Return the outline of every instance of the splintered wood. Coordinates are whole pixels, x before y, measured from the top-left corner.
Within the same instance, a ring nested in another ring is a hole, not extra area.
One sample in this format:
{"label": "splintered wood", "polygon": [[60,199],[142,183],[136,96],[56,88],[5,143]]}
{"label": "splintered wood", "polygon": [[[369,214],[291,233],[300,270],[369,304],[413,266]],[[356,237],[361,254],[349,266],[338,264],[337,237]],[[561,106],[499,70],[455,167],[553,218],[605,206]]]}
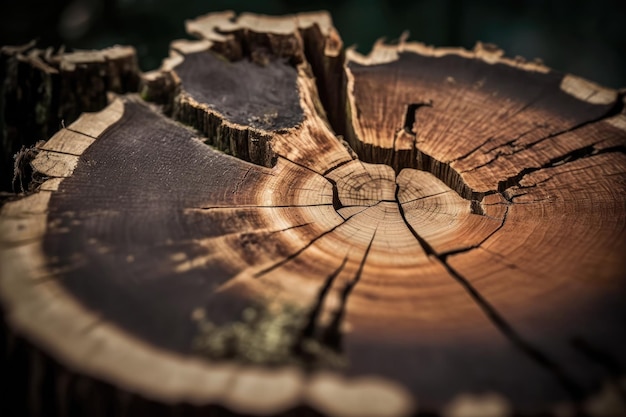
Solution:
{"label": "splintered wood", "polygon": [[[344,49],[326,13],[271,17],[225,13],[203,16],[186,24],[198,41],[176,41],[161,70],[144,75],[142,97],[117,96],[103,112],[86,115],[42,145],[32,167],[49,179],[38,193],[1,209],[0,290],[10,323],[68,365],[117,386],[162,402],[191,402],[199,407],[218,403],[238,413],[275,414],[304,406],[332,416],[399,416],[425,412],[450,416],[530,414],[622,413],[626,406],[617,393],[624,390],[626,293],[626,114],[623,95],[573,76],[556,73],[539,64],[507,59],[495,47],[479,44],[473,51],[431,48],[417,43],[377,44],[368,56]],[[37,201],[37,210],[24,202]]]}

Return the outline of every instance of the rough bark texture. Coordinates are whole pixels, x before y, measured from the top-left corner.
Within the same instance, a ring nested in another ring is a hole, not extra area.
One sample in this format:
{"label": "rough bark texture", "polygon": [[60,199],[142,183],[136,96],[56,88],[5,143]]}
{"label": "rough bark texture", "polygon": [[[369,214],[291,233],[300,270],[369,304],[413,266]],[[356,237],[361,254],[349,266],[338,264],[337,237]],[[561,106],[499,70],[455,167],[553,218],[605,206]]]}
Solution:
{"label": "rough bark texture", "polygon": [[[33,43],[17,47],[1,47],[0,52],[0,77],[2,81],[0,99],[0,135],[2,146],[0,150],[0,191],[21,191],[30,179],[26,172],[21,179],[13,177],[14,156],[23,149],[33,147],[38,141],[48,139],[62,127],[71,123],[83,112],[101,110],[107,105],[107,92],[123,93],[138,91],[140,74],[134,49],[130,47],[115,46],[101,51],[81,51],[69,52],[37,49]],[[28,164],[17,165],[27,170]]]}
{"label": "rough bark texture", "polygon": [[314,413],[337,416],[472,415],[619,415],[625,412],[626,320],[626,235],[626,117],[623,94],[534,63],[507,59],[494,47],[478,44],[475,50],[437,49],[402,40],[396,45],[377,44],[368,56],[344,50],[327,14],[308,14],[278,18],[220,13],[187,22],[187,31],[200,40],[174,42],[161,70],[142,75],[141,95],[116,96],[100,113],[85,113],[38,148],[32,167],[45,181],[33,195],[4,206],[1,214],[0,291],[9,324],[68,368],[100,381],[96,390],[143,401],[133,413],[156,412],[178,415]]}

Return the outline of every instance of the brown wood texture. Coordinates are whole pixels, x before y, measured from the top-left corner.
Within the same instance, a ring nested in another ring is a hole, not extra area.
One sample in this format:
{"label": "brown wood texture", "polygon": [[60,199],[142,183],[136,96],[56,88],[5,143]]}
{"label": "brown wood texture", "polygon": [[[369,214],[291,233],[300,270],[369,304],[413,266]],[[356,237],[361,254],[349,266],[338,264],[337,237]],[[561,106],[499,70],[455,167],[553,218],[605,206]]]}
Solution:
{"label": "brown wood texture", "polygon": [[13,157],[20,149],[31,147],[41,140],[47,140],[62,127],[75,121],[82,112],[102,110],[107,104],[107,92],[121,93],[137,91],[140,75],[134,47],[116,46],[98,51],[82,51],[66,52],[62,49],[55,51],[51,48],[44,50],[35,47],[35,41],[25,45],[14,47],[7,46],[0,48],[0,79],[4,80],[0,101],[0,191],[20,191],[29,178],[24,178],[21,184],[12,176]]}
{"label": "brown wood texture", "polygon": [[295,409],[337,416],[395,416],[620,415],[626,412],[626,155],[626,116],[623,93],[523,60],[505,58],[499,49],[479,43],[474,50],[433,48],[401,39],[393,45],[378,43],[366,57],[344,46],[325,13],[272,17],[224,12],[187,21],[187,31],[199,39],[175,41],[160,70],[142,75],[141,95],[113,96],[105,111],[84,114],[40,147],[32,168],[47,179],[36,193],[1,208],[0,293],[9,324],[69,368],[163,404],[218,405],[239,414],[276,414]]}

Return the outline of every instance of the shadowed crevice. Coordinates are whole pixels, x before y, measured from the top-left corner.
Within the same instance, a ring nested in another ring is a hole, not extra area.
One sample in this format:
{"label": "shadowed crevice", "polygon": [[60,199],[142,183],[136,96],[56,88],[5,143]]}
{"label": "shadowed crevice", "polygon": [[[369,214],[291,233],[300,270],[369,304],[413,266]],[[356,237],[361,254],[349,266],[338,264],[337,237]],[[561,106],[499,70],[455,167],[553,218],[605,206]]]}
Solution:
{"label": "shadowed crevice", "polygon": [[[393,149],[387,149],[360,142],[355,133],[350,144],[360,159],[365,162],[377,164],[382,163],[391,166],[398,175],[401,170],[406,168],[424,171],[433,175],[453,190],[461,197],[471,202],[472,213],[482,215],[479,202],[490,192],[478,192],[471,188],[464,180],[460,174],[447,163],[440,161],[419,149],[416,139],[417,113],[422,108],[435,106],[431,100],[422,102],[407,104],[403,125],[394,138]],[[403,132],[412,138],[413,148],[409,150],[400,150],[396,149],[397,136]]]}
{"label": "shadowed crevice", "polygon": [[[407,107],[403,127],[406,132],[411,134],[415,137],[416,133],[414,130],[414,126],[416,121],[416,114],[420,107],[432,107],[433,104],[432,101],[425,101],[427,102],[414,103],[408,104]],[[395,151],[395,145],[394,148]]]}
{"label": "shadowed crevice", "polygon": [[[583,390],[562,368],[558,363],[522,337],[500,314],[472,285],[469,280],[464,277],[448,264],[447,260],[450,255],[468,251],[476,247],[472,247],[440,254],[422,237],[416,231],[408,221],[401,203],[398,199],[399,186],[396,190],[396,198],[401,217],[405,225],[429,257],[433,258],[445,268],[448,273],[474,301],[501,334],[539,366],[551,374],[575,402],[583,398]],[[499,227],[476,246],[477,247],[496,233],[504,224],[509,207]]]}
{"label": "shadowed crevice", "polygon": [[338,268],[330,274],[319,291],[315,304],[311,310],[306,326],[302,330],[302,334],[301,338],[307,338],[314,337],[318,320],[324,303],[336,277],[341,273],[346,264],[349,256],[347,254]]}
{"label": "shadowed crevice", "polygon": [[376,228],[364,254],[354,278],[346,284],[341,294],[340,305],[329,325],[325,330],[321,338],[323,344],[332,348],[338,351],[341,351],[341,324],[345,315],[346,307],[348,298],[354,288],[360,279],[368,256],[377,232]]}
{"label": "shadowed crevice", "polygon": [[258,278],[280,267],[285,264],[294,259],[315,243],[317,241],[327,235],[333,232],[340,227],[344,225],[354,217],[360,213],[360,212],[352,215],[348,217],[340,223],[332,228],[327,230],[313,238],[304,246],[300,249],[293,253],[287,256],[280,261],[258,272],[253,277]]}
{"label": "shadowed crevice", "polygon": [[508,189],[515,186],[522,188],[520,185],[520,181],[527,175],[540,170],[547,169],[573,162],[577,160],[594,156],[607,153],[626,153],[626,146],[616,146],[597,150],[593,144],[579,149],[574,150],[558,157],[552,159],[538,167],[529,167],[522,170],[517,174],[499,182],[498,185],[498,192],[503,193]]}
{"label": "shadowed crevice", "polygon": [[507,205],[504,212],[500,225],[494,230],[490,233],[478,243],[474,245],[467,247],[448,251],[440,253],[437,255],[443,262],[447,262],[447,257],[454,255],[464,253],[482,246],[482,245],[504,227],[508,216],[510,206]]}
{"label": "shadowed crevice", "polygon": [[[497,152],[493,158],[464,172],[469,172],[474,171],[489,165],[503,156],[509,156],[513,154],[527,150],[540,143],[563,135],[577,131],[588,126],[619,115],[624,111],[624,93],[620,93],[611,107],[606,112],[599,116],[594,118],[577,124],[571,127],[550,134],[535,140],[534,141],[520,146],[516,146],[516,142],[522,137],[530,132],[524,133],[516,138],[494,148],[486,151],[487,152],[508,147],[514,148],[514,152],[505,152],[503,151]],[[562,155],[553,159],[563,159],[568,155]]]}
{"label": "shadowed crevice", "polygon": [[456,270],[449,265],[445,259],[439,256],[435,255],[435,257],[444,267],[448,272],[474,301],[481,309],[492,323],[514,346],[520,350],[536,364],[550,374],[568,394],[575,404],[584,398],[584,392],[580,385],[552,358],[530,342],[524,339],[484,297],[480,293],[471,283]]}

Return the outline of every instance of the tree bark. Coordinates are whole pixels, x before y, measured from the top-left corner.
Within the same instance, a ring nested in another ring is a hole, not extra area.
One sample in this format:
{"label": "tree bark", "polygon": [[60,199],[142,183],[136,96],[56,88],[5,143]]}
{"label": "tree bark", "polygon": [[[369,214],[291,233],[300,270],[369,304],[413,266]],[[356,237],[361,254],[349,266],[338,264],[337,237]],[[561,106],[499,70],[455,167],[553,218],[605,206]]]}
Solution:
{"label": "tree bark", "polygon": [[0,191],[21,191],[30,178],[13,178],[14,156],[21,150],[34,146],[39,140],[47,140],[62,127],[71,123],[83,112],[102,110],[107,104],[107,92],[123,93],[137,91],[140,77],[135,50],[130,47],[116,46],[99,51],[79,51],[69,52],[37,49],[33,42],[17,47],[4,46],[0,50],[0,77],[3,81],[0,103],[0,132],[2,144],[0,151]]}
{"label": "tree bark", "polygon": [[494,46],[478,44],[474,50],[435,48],[401,39],[394,45],[378,42],[366,57],[344,46],[326,13],[271,17],[224,12],[187,21],[187,32],[199,39],[175,41],[160,71],[143,74],[139,95],[113,95],[104,111],[85,113],[38,148],[31,167],[46,180],[34,194],[3,206],[1,214],[0,293],[10,327],[70,369],[104,383],[120,395],[146,397],[157,410],[182,414],[238,413],[242,414],[319,413],[332,416],[473,415],[619,415],[626,412],[625,344],[626,246],[626,116],[623,93],[519,59],[508,59]]}

